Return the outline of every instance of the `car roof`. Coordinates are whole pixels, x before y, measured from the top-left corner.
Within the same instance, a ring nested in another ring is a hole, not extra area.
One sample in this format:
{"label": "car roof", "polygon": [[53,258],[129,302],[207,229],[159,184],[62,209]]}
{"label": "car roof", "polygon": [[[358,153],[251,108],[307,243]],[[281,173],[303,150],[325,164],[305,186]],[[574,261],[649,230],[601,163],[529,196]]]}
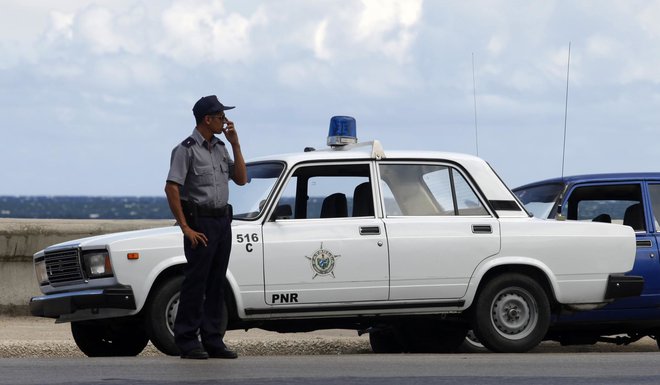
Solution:
{"label": "car roof", "polygon": [[547,179],[527,184],[512,189],[515,190],[525,189],[541,185],[550,184],[572,184],[588,182],[613,182],[636,181],[644,180],[647,181],[660,181],[660,172],[630,172],[628,173],[612,173],[586,174],[560,177]]}
{"label": "car roof", "polygon": [[437,151],[409,151],[391,150],[385,151],[379,141],[375,140],[366,142],[316,150],[312,150],[296,153],[276,154],[249,159],[249,162],[274,161],[284,161],[290,164],[297,164],[303,162],[329,160],[354,160],[377,159],[395,159],[399,160],[404,159],[427,159],[445,160],[459,162],[485,162],[481,158],[468,154]]}
{"label": "car roof", "polygon": [[[486,161],[476,156],[459,153],[432,151],[385,151],[379,141],[375,140],[370,142],[364,142],[337,147],[295,153],[275,155],[251,159],[249,163],[266,162],[286,162],[289,167],[308,162],[325,161],[358,161],[373,160],[416,161],[420,160],[427,161],[443,161],[457,164],[467,172],[474,180],[486,199],[492,201],[516,201],[512,193]],[[523,210],[507,210],[503,209],[496,212],[500,217],[509,216],[525,216],[528,214]]]}

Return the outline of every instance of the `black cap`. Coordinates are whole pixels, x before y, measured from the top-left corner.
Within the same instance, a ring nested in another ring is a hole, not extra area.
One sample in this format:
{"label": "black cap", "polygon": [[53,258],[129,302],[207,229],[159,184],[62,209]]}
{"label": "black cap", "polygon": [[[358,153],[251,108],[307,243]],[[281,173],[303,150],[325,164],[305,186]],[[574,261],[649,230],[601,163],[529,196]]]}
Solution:
{"label": "black cap", "polygon": [[216,95],[211,95],[200,98],[195,104],[192,110],[195,118],[200,119],[207,115],[211,115],[227,110],[235,108],[234,106],[225,106],[221,103],[219,101]]}

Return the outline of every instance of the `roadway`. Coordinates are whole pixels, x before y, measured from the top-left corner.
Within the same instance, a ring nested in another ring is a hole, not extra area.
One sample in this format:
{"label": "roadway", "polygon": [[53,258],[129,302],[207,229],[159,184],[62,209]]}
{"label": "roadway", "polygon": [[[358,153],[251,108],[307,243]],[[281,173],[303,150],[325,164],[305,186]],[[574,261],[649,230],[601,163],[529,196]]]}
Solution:
{"label": "roadway", "polygon": [[381,355],[371,354],[345,355],[261,356],[247,356],[234,360],[190,361],[172,357],[101,358],[11,359],[0,359],[0,384],[24,385],[33,384],[66,385],[81,384],[102,385],[208,384],[255,385],[266,384],[289,385],[304,384],[323,385],[372,384],[376,385],[425,384],[526,384],[596,384],[600,385],[621,384],[659,384],[660,378],[657,353],[576,353],[502,354]]}

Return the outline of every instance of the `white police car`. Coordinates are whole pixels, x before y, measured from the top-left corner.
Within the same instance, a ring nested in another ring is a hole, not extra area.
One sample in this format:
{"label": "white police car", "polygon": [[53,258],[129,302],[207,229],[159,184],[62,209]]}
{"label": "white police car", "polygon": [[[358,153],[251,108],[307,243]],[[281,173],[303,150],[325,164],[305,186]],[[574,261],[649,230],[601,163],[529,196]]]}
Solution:
{"label": "white police car", "polygon": [[[248,163],[249,183],[230,192],[234,209],[232,257],[227,275],[227,329],[260,328],[284,332],[306,331],[323,328],[347,328],[369,332],[373,351],[452,351],[462,343],[469,328],[491,350],[501,352],[525,352],[543,340],[554,313],[598,308],[618,297],[638,295],[644,282],[621,274],[632,269],[635,253],[635,234],[626,226],[546,221],[532,218],[486,162],[474,156],[449,153],[385,151],[379,142],[356,143],[354,119],[336,116],[331,122],[329,149],[258,158]],[[150,339],[164,354],[178,354],[172,334],[184,261],[181,230],[175,227],[111,234],[62,243],[36,253],[33,259],[43,296],[31,298],[31,314],[71,323],[73,337],[82,351],[91,356],[139,354]]]}

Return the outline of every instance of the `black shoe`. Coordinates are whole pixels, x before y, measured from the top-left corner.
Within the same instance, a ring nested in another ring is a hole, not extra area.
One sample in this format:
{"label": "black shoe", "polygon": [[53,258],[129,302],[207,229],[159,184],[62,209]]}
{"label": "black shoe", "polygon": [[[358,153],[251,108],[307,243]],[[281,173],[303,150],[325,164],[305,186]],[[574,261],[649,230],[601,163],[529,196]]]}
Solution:
{"label": "black shoe", "polygon": [[191,350],[186,352],[182,352],[180,357],[183,359],[196,359],[200,360],[207,359],[209,358],[209,354],[201,348],[195,348]]}
{"label": "black shoe", "polygon": [[212,349],[208,349],[208,356],[211,358],[232,359],[236,359],[239,355],[234,351],[230,350],[225,346],[226,347]]}

